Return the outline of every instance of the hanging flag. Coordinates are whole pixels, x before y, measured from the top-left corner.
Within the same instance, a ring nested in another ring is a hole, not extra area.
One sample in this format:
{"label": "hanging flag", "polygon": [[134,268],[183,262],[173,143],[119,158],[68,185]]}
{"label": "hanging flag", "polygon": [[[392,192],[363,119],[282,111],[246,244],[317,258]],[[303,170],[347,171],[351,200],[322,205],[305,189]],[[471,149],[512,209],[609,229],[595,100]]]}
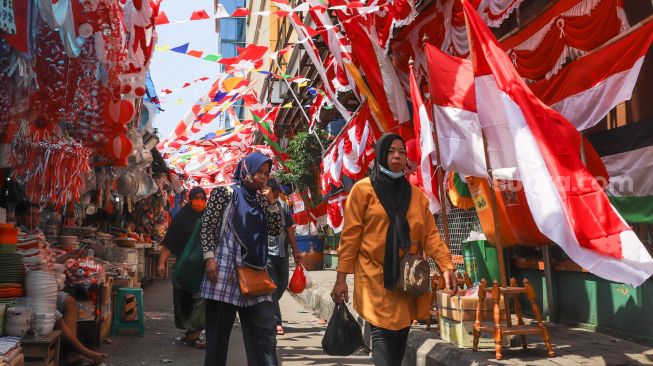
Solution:
{"label": "hanging flag", "polygon": [[228,72],[237,71],[246,73],[261,67],[263,63],[263,57],[268,50],[268,46],[261,46],[253,44],[249,44],[247,47],[238,49],[239,55],[231,58],[223,58],[217,62],[226,65],[226,71]]}
{"label": "hanging flag", "polygon": [[425,49],[429,79],[430,94],[433,110],[434,122],[438,136],[438,144],[440,151],[441,165],[445,171],[455,171],[467,175],[483,177],[487,176],[487,172],[481,127],[477,113],[472,62],[468,60],[447,55],[438,48],[427,43]]}
{"label": "hanging flag", "polygon": [[261,133],[264,139],[278,159],[279,162],[282,167],[286,168],[285,163],[286,158],[282,151],[277,138],[274,132],[274,122],[278,114],[280,107],[278,106],[271,109],[267,114],[263,115],[264,111],[259,112],[251,111],[255,122],[257,123],[258,129]]}
{"label": "hanging flag", "polygon": [[170,23],[170,22],[167,16],[164,11],[160,11],[155,20],[155,25],[161,25]]}
{"label": "hanging flag", "polygon": [[170,51],[171,51],[179,53],[186,54],[187,51],[189,47],[189,43],[187,43],[170,49]]}
{"label": "hanging flag", "polygon": [[410,69],[410,86],[411,100],[413,108],[413,125],[415,137],[420,144],[416,144],[417,156],[419,160],[418,177],[422,184],[422,188],[429,202],[429,207],[432,213],[435,214],[440,211],[441,207],[439,199],[438,183],[435,174],[436,155],[435,144],[433,137],[432,122],[422,98],[420,90],[415,79],[413,67],[411,64]]}
{"label": "hanging flag", "polygon": [[217,6],[217,9],[215,14],[215,18],[219,19],[222,18],[230,17],[230,15],[226,10],[223,4],[219,3]]}
{"label": "hanging flag", "polygon": [[490,30],[483,22],[472,5],[466,0],[462,0],[468,26],[476,86],[478,115],[486,137],[491,165],[498,163],[500,168],[509,167],[521,178],[528,203],[536,223],[541,232],[561,247],[569,257],[581,266],[596,275],[612,281],[639,286],[653,274],[653,259],[636,235],[614,209],[602,189],[585,167],[580,158],[580,137],[574,126],[557,112],[551,109],[538,100],[526,85]]}
{"label": "hanging flag", "polygon": [[205,60],[213,62],[216,62],[221,59],[221,55],[209,54],[207,55],[206,55],[202,58]]}
{"label": "hanging flag", "polygon": [[205,10],[201,9],[202,10],[197,10],[192,13],[190,19],[191,20],[197,20],[210,19],[210,17],[206,12]]}
{"label": "hanging flag", "polygon": [[589,135],[587,137],[598,153],[605,165],[610,178],[607,190],[611,203],[628,223],[653,224],[653,164],[653,130],[651,126],[653,119],[648,120],[627,124],[621,127]]}
{"label": "hanging flag", "polygon": [[231,17],[245,17],[249,15],[250,15],[250,10],[246,8],[237,8],[231,15]]}
{"label": "hanging flag", "polygon": [[199,58],[202,58],[203,52],[204,51],[192,50],[191,50],[186,53],[187,55]]}
{"label": "hanging flag", "polygon": [[282,108],[292,108],[292,104],[293,104],[291,100],[290,102],[289,102],[282,106]]}
{"label": "hanging flag", "polygon": [[648,18],[640,24],[630,29],[627,34],[613,43],[608,44],[566,65],[560,72],[550,79],[543,79],[528,86],[535,95],[543,102],[559,112],[573,124],[579,131],[592,127],[601,121],[611,109],[625,101],[630,99],[646,55],[653,40],[653,18]]}

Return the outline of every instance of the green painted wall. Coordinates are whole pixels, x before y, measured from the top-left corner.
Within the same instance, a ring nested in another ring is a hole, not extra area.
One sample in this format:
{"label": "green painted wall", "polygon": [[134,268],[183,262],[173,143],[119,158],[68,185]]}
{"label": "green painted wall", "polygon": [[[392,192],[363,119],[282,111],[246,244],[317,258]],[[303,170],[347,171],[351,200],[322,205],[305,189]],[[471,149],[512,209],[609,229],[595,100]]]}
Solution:
{"label": "green painted wall", "polygon": [[[648,281],[637,288],[604,280],[588,273],[566,272],[561,272],[554,272],[558,313],[557,322],[564,323],[577,324],[653,346],[653,280]],[[544,304],[546,300],[543,271],[534,270],[512,269],[512,275],[519,279],[520,283],[523,278],[528,278],[536,289],[539,304],[547,316],[548,312]],[[523,308],[531,310],[529,306]]]}

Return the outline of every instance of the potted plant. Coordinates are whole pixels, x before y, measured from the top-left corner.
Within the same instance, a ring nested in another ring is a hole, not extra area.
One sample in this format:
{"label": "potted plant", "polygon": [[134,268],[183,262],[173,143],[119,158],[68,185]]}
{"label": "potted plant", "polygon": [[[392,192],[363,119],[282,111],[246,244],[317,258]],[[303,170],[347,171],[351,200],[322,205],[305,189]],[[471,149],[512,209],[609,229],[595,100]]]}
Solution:
{"label": "potted plant", "polygon": [[[319,169],[322,153],[322,148],[315,133],[300,132],[291,139],[286,150],[289,157],[285,163],[287,170],[279,172],[278,178],[283,184],[291,185],[296,192],[300,192],[304,201],[308,206],[314,206],[322,202],[322,198],[318,186]],[[307,235],[296,235],[298,248],[302,255],[302,262],[305,268],[309,270],[323,269],[324,263],[324,235],[319,228],[315,233],[311,232]],[[320,130],[319,134],[321,140],[326,141],[326,132]],[[311,193],[311,198],[306,194],[307,188]]]}

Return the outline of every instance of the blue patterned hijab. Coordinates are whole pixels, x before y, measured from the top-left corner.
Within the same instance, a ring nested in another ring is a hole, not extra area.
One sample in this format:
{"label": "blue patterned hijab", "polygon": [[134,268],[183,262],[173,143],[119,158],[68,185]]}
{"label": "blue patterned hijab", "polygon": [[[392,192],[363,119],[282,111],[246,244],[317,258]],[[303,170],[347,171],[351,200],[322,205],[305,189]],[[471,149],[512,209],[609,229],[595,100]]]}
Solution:
{"label": "blue patterned hijab", "polygon": [[242,261],[247,265],[257,268],[264,268],[267,260],[268,232],[267,229],[267,221],[263,209],[257,201],[257,191],[251,191],[245,187],[244,181],[247,179],[248,175],[252,176],[266,163],[273,163],[270,158],[259,152],[253,152],[241,160],[238,164],[234,173],[234,180],[236,184],[233,186],[235,211],[232,223],[235,235],[240,239],[242,247]]}

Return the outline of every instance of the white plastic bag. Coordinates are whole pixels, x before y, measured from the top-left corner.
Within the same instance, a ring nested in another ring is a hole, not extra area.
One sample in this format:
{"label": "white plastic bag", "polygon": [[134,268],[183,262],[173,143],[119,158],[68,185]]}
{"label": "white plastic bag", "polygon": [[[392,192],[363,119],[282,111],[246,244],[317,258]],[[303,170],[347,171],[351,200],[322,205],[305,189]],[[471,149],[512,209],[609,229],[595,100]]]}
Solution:
{"label": "white plastic bag", "polygon": [[[306,278],[306,282],[305,289],[307,289],[312,288],[313,284],[312,278],[311,277],[309,273],[310,272],[306,270],[304,266],[304,273]],[[303,265],[302,266],[303,268]]]}

